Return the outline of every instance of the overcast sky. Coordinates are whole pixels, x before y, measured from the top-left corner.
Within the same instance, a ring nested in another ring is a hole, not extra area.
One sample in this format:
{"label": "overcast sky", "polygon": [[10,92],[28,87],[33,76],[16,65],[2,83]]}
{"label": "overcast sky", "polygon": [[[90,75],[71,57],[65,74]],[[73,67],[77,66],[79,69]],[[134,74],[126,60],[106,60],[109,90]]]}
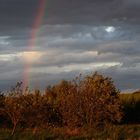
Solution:
{"label": "overcast sky", "polygon": [[38,8],[41,0],[0,0],[0,89],[2,90],[14,85],[17,81],[21,81],[23,79],[26,61],[31,61],[28,77],[31,87],[36,88],[44,89],[46,85],[57,83],[61,79],[72,79],[80,73],[88,73],[98,71],[107,76],[111,76],[113,79],[118,89],[122,91],[128,91],[140,89],[140,0],[46,0],[45,11],[42,22],[39,27],[37,32],[36,41],[32,50],[29,50],[30,35],[33,29],[33,24],[36,18]]}

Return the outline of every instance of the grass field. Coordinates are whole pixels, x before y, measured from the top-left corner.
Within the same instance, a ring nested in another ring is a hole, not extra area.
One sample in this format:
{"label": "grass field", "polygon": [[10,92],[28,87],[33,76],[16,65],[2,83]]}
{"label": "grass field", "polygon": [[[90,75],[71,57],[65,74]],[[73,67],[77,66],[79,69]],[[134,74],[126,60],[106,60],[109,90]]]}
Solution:
{"label": "grass field", "polygon": [[7,129],[1,129],[0,132],[0,140],[126,140],[139,140],[140,136],[140,125],[121,125],[117,126],[113,126],[109,127],[105,130],[99,133],[93,130],[79,129],[58,128],[45,129],[41,129],[39,130],[34,134],[33,134],[31,129],[25,130],[17,130],[15,134],[12,137],[11,134],[11,130]]}
{"label": "grass field", "polygon": [[121,102],[123,106],[124,112],[124,116],[125,114],[124,119],[125,123],[130,123],[128,124],[132,123],[130,124],[134,123],[135,124],[139,123],[140,125],[140,93],[138,92],[134,92],[136,93],[128,94],[121,94],[120,96]]}

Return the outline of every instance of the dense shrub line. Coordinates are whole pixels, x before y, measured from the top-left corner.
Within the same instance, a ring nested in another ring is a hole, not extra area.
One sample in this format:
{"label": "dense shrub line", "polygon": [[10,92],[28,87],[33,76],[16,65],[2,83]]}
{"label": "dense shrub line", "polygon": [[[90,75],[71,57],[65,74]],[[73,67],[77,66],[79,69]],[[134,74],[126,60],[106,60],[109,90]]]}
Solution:
{"label": "dense shrub line", "polygon": [[[73,127],[77,128],[79,127],[98,128],[99,130],[104,128],[107,125],[121,122],[122,118],[128,121],[126,116],[130,114],[127,112],[128,107],[123,99],[120,100],[119,92],[116,88],[111,78],[103,76],[97,73],[93,73],[95,74],[88,75],[84,77],[81,75],[77,77],[71,81],[62,80],[56,85],[52,86],[48,86],[46,89],[45,94],[43,94],[38,90],[32,91],[32,92],[27,89],[24,92],[22,88],[22,83],[17,83],[17,85],[9,91],[0,95],[0,123],[1,127],[10,127],[10,123],[13,127],[12,135],[14,133],[17,127],[29,128],[33,128],[33,132],[35,132],[37,128],[41,127],[56,126],[62,127],[66,126],[70,128]],[[139,103],[135,106],[139,107]],[[124,109],[125,113],[122,113]],[[131,107],[131,103],[129,103]]]}

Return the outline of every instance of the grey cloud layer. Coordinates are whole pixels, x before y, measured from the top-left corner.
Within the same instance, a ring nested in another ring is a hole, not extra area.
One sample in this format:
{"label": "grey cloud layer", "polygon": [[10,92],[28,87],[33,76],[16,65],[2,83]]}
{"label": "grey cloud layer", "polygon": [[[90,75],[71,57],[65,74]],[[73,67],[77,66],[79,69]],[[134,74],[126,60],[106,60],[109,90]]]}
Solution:
{"label": "grey cloud layer", "polygon": [[[44,20],[44,24],[68,24],[72,23],[83,24],[97,24],[95,25],[104,24],[110,24],[110,22],[117,24],[129,22],[130,23],[134,23],[139,24],[140,20],[139,18],[140,14],[140,4],[139,0],[86,0],[54,0],[45,0],[47,1],[46,8],[46,19]],[[40,1],[36,0],[1,0],[0,9],[0,13],[1,21],[0,23],[1,27],[0,29],[4,31],[5,29],[6,28],[13,31],[14,30],[20,29],[20,27],[30,27],[36,14],[37,6],[38,6]]]}
{"label": "grey cloud layer", "polygon": [[[89,67],[94,64],[107,64],[114,63],[114,65],[106,67],[105,66],[93,67],[92,70],[87,68],[87,70],[83,69],[84,73],[97,70],[105,74],[113,77],[117,86],[122,90],[133,89],[138,89],[140,80],[140,64],[139,66],[140,58],[140,46],[139,48],[140,40],[140,4],[139,0],[48,0],[47,2],[46,15],[43,22],[36,40],[36,44],[34,51],[39,53],[40,55],[39,59],[32,62],[32,85],[43,88],[48,84],[54,83],[62,78],[71,79],[80,72],[75,65],[82,67]],[[37,0],[1,0],[0,5],[0,82],[0,88],[4,89],[15,82],[22,79],[25,62],[25,60],[21,54],[28,51],[30,33],[32,29],[32,24],[36,15],[36,11],[39,1]],[[107,27],[114,27],[114,32],[107,32]],[[71,67],[71,70],[62,72],[63,67],[66,70]],[[54,71],[58,69],[58,73]]]}

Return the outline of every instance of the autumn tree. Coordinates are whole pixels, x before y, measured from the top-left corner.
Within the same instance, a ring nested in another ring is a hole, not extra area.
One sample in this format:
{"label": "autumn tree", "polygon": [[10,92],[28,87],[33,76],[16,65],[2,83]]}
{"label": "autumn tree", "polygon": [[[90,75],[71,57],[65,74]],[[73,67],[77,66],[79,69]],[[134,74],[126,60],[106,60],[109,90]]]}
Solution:
{"label": "autumn tree", "polygon": [[2,111],[4,113],[9,117],[13,125],[12,134],[13,135],[17,126],[19,123],[20,122],[21,122],[23,118],[23,114],[25,110],[25,109],[22,103],[23,103],[22,100],[22,85],[21,81],[20,83],[18,82],[16,86],[12,88],[8,93],[7,91],[7,94],[4,99],[4,103]]}
{"label": "autumn tree", "polygon": [[122,117],[121,105],[120,100],[118,95],[119,91],[116,88],[111,78],[107,77],[102,76],[104,75],[98,74],[96,71],[96,73],[86,76],[79,86],[80,86],[80,90],[82,98],[83,106],[84,104],[83,109],[85,116],[86,123],[90,126],[96,126],[101,127],[99,126],[104,126],[109,123],[120,122],[120,121]]}
{"label": "autumn tree", "polygon": [[38,90],[36,90],[31,94],[27,94],[29,95],[24,96],[23,103],[24,101],[24,105],[26,109],[24,113],[24,120],[28,127],[33,128],[33,133],[37,133],[35,132],[42,127],[47,127],[49,125],[53,125],[57,121],[58,113],[57,111],[49,101],[48,103],[48,100],[46,96],[41,94],[42,93]]}
{"label": "autumn tree", "polygon": [[41,109],[43,109],[42,106],[43,99],[41,95],[39,90],[35,90],[34,93],[30,94],[27,95],[23,97],[23,103],[26,109],[24,113],[24,121],[28,127],[34,128],[33,129],[34,133],[35,132],[38,126],[43,124],[41,123],[44,122],[43,111],[45,111]]}
{"label": "autumn tree", "polygon": [[74,82],[65,84],[64,84],[58,87],[62,90],[58,90],[61,91],[66,91],[65,98],[61,98],[60,107],[61,112],[63,117],[63,121],[64,121],[66,125],[73,126],[78,126],[87,125],[91,127],[96,126],[97,127],[103,126],[108,123],[118,122],[121,120],[122,116],[120,101],[118,95],[118,91],[113,83],[112,79],[107,77],[105,77],[97,73],[95,73],[82,78],[80,77],[75,79]]}
{"label": "autumn tree", "polygon": [[[57,87],[57,91],[56,89],[58,96],[59,100],[58,105],[59,103],[59,107],[62,117],[63,125],[66,125],[70,127],[76,126],[80,126],[82,121],[81,122],[82,117],[80,115],[82,114],[79,114],[80,110],[80,97],[78,93],[77,94],[77,89],[76,85],[73,82],[69,81],[63,80],[55,87]],[[78,102],[76,101],[79,100]]]}
{"label": "autumn tree", "polygon": [[5,124],[8,119],[5,113],[4,112],[4,105],[5,97],[4,93],[0,92],[0,125],[5,125]]}

